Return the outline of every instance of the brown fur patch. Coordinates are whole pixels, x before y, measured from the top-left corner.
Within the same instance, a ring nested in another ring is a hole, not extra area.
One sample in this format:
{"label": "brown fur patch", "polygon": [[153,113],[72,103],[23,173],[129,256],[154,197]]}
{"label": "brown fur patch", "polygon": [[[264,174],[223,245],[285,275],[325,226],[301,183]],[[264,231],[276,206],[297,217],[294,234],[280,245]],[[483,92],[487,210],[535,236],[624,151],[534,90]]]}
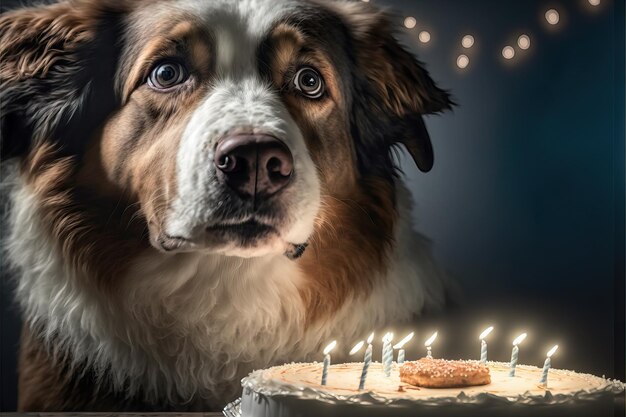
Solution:
{"label": "brown fur patch", "polygon": [[360,180],[360,186],[347,195],[339,198],[329,194],[323,196],[321,212],[313,235],[310,241],[310,247],[299,262],[307,278],[308,286],[300,292],[307,308],[307,323],[322,322],[333,315],[351,298],[365,297],[370,294],[376,282],[384,277],[388,260],[388,253],[393,243],[393,231],[396,218],[394,191],[393,185],[384,180],[372,177]]}
{"label": "brown fur patch", "polygon": [[398,142],[404,144],[419,168],[423,171],[429,171],[433,164],[433,152],[429,137],[420,115],[435,113],[450,109],[453,104],[448,93],[437,86],[421,63],[394,38],[394,24],[387,14],[366,3],[358,2],[342,2],[323,0],[313,0],[318,4],[339,16],[352,34],[357,58],[357,68],[362,71],[370,86],[375,92],[375,98],[365,105],[374,113],[379,113],[381,119],[388,119],[390,124],[403,126],[389,141],[389,145]]}
{"label": "brown fur patch", "polygon": [[92,0],[76,0],[74,1],[65,1],[43,7],[24,9],[6,13],[0,16],[0,77],[4,81],[12,81],[35,77],[44,77],[53,66],[64,62],[70,54],[76,53],[79,47],[94,39],[95,30],[101,17],[109,14],[126,12],[131,9],[137,0],[121,2],[113,0],[96,1]]}
{"label": "brown fur patch", "polygon": [[[23,174],[38,199],[42,224],[48,228],[51,236],[57,243],[63,257],[73,270],[82,272],[94,279],[101,289],[110,290],[113,278],[121,274],[129,262],[137,253],[146,248],[146,242],[132,237],[143,234],[143,224],[132,221],[135,213],[131,210],[124,210],[125,204],[119,204],[123,197],[116,203],[93,194],[90,190],[76,186],[75,169],[75,161],[69,157],[59,158],[51,145],[41,144],[24,162],[22,166]],[[109,222],[116,214],[117,221]]]}

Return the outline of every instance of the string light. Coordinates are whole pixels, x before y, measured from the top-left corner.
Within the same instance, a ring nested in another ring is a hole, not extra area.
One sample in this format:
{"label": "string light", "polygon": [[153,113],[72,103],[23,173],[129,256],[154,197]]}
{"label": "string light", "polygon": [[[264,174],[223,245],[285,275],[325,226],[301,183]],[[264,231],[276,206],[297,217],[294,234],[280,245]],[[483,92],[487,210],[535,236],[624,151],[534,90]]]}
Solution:
{"label": "string light", "polygon": [[525,50],[529,49],[531,43],[530,38],[527,34],[523,34],[519,36],[517,43],[520,49]]}
{"label": "string light", "polygon": [[413,17],[409,16],[404,19],[404,25],[407,29],[411,29],[415,27],[417,23],[416,19]]}
{"label": "string light", "polygon": [[474,38],[472,35],[465,35],[462,39],[461,43],[463,47],[467,49],[471,48],[474,44],[475,39]]}
{"label": "string light", "polygon": [[502,55],[505,59],[509,60],[513,58],[515,55],[515,51],[513,47],[509,46],[505,46],[502,51]]}
{"label": "string light", "polygon": [[462,54],[458,56],[457,60],[457,64],[458,68],[463,69],[467,68],[470,62],[469,56]]}
{"label": "string light", "polygon": [[553,9],[549,9],[545,14],[546,21],[551,25],[555,25],[559,23],[560,17],[560,16],[557,10]]}
{"label": "string light", "polygon": [[[552,26],[558,25],[560,21],[560,14],[558,10],[551,8],[546,11],[544,16],[548,24]],[[517,45],[522,52],[531,48],[531,37],[527,34],[521,34],[517,40]],[[516,52],[514,47],[510,45],[506,45],[500,52],[505,60],[512,60],[515,56]],[[456,60],[456,64],[458,68],[463,69],[467,68],[470,64],[470,59],[468,55],[464,54],[459,54]],[[462,36],[461,41],[461,46],[466,49],[472,48],[475,43],[475,39],[473,35],[467,34]],[[431,42],[431,33],[425,30],[418,32],[418,40],[424,44]],[[412,16],[407,16],[404,20],[404,26],[408,29],[414,29],[417,25],[417,20]],[[590,5],[595,7],[601,5],[601,0],[586,0]],[[361,0],[364,2],[370,2],[370,0]]]}

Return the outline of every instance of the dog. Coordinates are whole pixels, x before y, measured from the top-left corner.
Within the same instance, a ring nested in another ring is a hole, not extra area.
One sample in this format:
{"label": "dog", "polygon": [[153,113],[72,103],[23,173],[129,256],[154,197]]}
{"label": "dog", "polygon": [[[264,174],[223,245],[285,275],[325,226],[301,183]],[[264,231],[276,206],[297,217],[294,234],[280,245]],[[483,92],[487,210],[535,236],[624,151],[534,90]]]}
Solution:
{"label": "dog", "polygon": [[23,411],[217,410],[240,393],[240,378],[252,370],[291,361],[314,361],[325,344],[336,338],[344,348],[378,328],[409,323],[426,310],[438,310],[445,304],[446,278],[431,257],[428,240],[411,229],[411,200],[392,155],[404,145],[421,171],[431,170],[434,152],[422,117],[452,108],[450,93],[438,87],[421,63],[395,40],[393,18],[366,2],[321,0],[139,0],[127,1],[63,0],[57,3],[15,10],[0,16],[0,54],[2,158],[16,163],[5,251],[16,275],[15,297],[24,318],[19,357],[18,408]]}

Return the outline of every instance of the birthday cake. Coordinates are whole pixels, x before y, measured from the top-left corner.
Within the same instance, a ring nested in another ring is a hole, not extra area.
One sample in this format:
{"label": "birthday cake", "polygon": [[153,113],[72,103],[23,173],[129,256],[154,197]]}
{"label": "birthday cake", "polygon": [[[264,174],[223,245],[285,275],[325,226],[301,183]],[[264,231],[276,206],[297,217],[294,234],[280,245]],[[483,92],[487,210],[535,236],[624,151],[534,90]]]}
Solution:
{"label": "birthday cake", "polygon": [[[429,416],[437,417],[478,415],[483,416],[596,416],[613,415],[615,395],[624,394],[624,384],[621,382],[566,370],[551,369],[547,385],[540,384],[542,369],[532,366],[518,365],[514,377],[509,376],[510,363],[486,362],[491,382],[483,385],[448,388],[428,388],[401,381],[400,368],[394,363],[389,377],[385,376],[382,365],[376,362],[371,364],[364,391],[358,389],[363,363],[332,364],[328,370],[326,386],[321,385],[322,363],[302,363],[279,366],[254,372],[242,380],[243,392],[237,411],[243,417],[297,417],[320,416],[329,417],[370,416],[374,417]],[[231,415],[236,415],[231,407]]]}

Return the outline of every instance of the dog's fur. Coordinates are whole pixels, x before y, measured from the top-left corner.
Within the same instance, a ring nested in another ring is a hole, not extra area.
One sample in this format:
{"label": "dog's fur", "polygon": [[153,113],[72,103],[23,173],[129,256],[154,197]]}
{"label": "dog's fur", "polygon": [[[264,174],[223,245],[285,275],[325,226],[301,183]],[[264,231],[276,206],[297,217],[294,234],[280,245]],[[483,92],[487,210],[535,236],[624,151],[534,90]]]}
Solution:
{"label": "dog's fur", "polygon": [[[443,277],[431,258],[427,242],[411,230],[409,194],[396,175],[391,149],[404,143],[420,169],[428,172],[433,162],[432,147],[421,116],[450,108],[449,94],[437,87],[419,62],[394,40],[389,17],[366,3],[345,1],[253,0],[69,1],[19,10],[0,16],[0,65],[3,159],[16,157],[20,167],[13,193],[7,252],[18,276],[16,296],[25,318],[19,364],[19,409],[24,410],[194,410],[218,408],[238,394],[240,378],[252,369],[290,361],[315,360],[326,341],[337,338],[344,348],[376,328],[408,322],[428,308],[440,308],[444,301]],[[213,153],[221,137],[234,131],[266,132],[282,140],[294,156],[294,175],[288,187],[277,196],[250,207],[216,180]],[[189,67],[189,78],[170,92],[156,91],[145,81],[156,62],[175,57]],[[275,233],[253,237],[206,232],[215,223],[240,221],[248,215],[272,223]],[[293,89],[293,75],[299,65],[315,66],[325,80],[326,96],[312,101]]]}

